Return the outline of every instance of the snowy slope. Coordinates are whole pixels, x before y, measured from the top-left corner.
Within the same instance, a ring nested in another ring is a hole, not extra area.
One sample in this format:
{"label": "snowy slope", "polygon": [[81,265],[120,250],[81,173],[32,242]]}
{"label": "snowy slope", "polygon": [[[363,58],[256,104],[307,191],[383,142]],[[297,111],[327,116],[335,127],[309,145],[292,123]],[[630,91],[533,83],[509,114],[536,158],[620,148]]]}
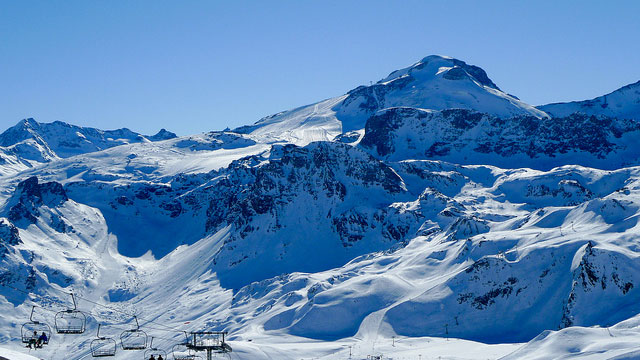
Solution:
{"label": "snowy slope", "polygon": [[[0,154],[8,169],[0,179],[0,347],[22,352],[18,331],[36,304],[35,318],[53,325],[55,313],[71,306],[69,292],[77,294],[79,308],[88,315],[86,335],[53,335],[50,345],[30,353],[46,359],[87,359],[99,323],[101,335],[115,338],[134,325],[133,314],[137,315],[142,329],[155,338],[153,345],[168,351],[185,338],[182,331],[227,330],[235,359],[349,358],[361,359],[382,354],[387,358],[495,359],[577,357],[600,359],[637,357],[637,304],[640,300],[640,249],[638,245],[640,210],[640,169],[634,140],[638,130],[637,121],[579,114],[551,118],[505,94],[478,68],[450,58],[430,57],[371,86],[358,88],[343,96],[269,117],[242,129],[180,137],[161,134],[150,142],[128,133],[86,132],[61,124],[26,124],[11,131]],[[140,359],[143,353],[118,349],[116,359]],[[80,142],[75,154],[59,141],[65,138]]]}
{"label": "snowy slope", "polygon": [[[349,339],[372,342],[379,336],[417,337],[448,336],[492,343],[528,341],[542,331],[572,325],[610,325],[635,315],[640,269],[635,243],[638,217],[638,168],[608,171],[576,167],[559,168],[549,172],[459,166],[430,161],[406,161],[391,164],[395,176],[354,148],[313,144],[307,148],[286,147],[263,158],[247,158],[206,176],[194,174],[187,182],[183,175],[169,181],[178,199],[191,192],[197,206],[174,218],[170,211],[138,204],[140,224],[151,224],[151,215],[185,229],[199,226],[203,232],[199,241],[177,247],[162,259],[125,257],[118,251],[120,236],[114,236],[104,210],[84,205],[79,200],[91,198],[121,199],[105,179],[78,192],[73,181],[64,186],[39,182],[24,182],[6,199],[4,221],[17,229],[19,243],[10,246],[2,265],[12,276],[2,276],[4,283],[50,298],[48,305],[36,297],[34,302],[50,309],[62,309],[69,301],[60,291],[73,289],[81,296],[179,329],[192,330],[202,328],[230,330],[240,347],[254,337],[283,339],[292,335],[329,341]],[[81,307],[92,313],[91,330],[101,321],[105,333],[116,337],[131,319],[81,300]],[[351,261],[338,257],[338,250],[374,249],[378,231],[387,223],[407,232],[400,240],[384,241],[387,250],[354,257]],[[22,297],[9,296],[2,309],[19,309],[0,326],[6,339],[15,339],[15,326],[27,313],[31,302]],[[55,359],[60,353],[87,354],[87,337],[64,336],[47,350]],[[259,185],[269,193],[256,193],[245,200],[231,189],[236,180],[221,188],[216,179],[244,179],[249,184],[259,181],[273,181],[273,186]],[[300,244],[320,244],[335,236],[354,245],[331,247],[331,255],[301,252]],[[327,217],[334,228],[322,228],[313,213],[296,206],[297,198],[312,184],[319,192],[301,199]],[[379,191],[373,198],[396,210],[370,213],[355,187]],[[274,264],[254,253],[288,248],[273,260],[285,261],[287,274],[270,277]],[[328,185],[344,184],[347,196],[334,205],[318,180],[322,179]],[[144,243],[151,249],[168,240],[161,235],[164,229],[147,226]],[[248,212],[216,214],[226,209],[223,193],[239,203],[248,202]],[[348,163],[326,163],[337,175],[329,175],[320,166],[318,178],[300,170],[317,168],[323,156]],[[263,207],[255,201],[268,194],[276,205],[282,195],[292,206]],[[158,331],[158,325],[146,324],[155,336],[181,341],[180,333]],[[149,184],[116,179],[120,186],[128,182],[126,194],[149,188]],[[250,276],[244,281],[231,278],[224,272],[235,267],[233,259],[240,259],[241,269],[230,274]],[[360,163],[373,168],[357,172],[348,169]],[[287,189],[280,176],[300,185]],[[322,260],[324,269],[313,266],[302,273],[306,266]],[[168,349],[172,342],[163,339],[157,343]],[[163,199],[156,186],[152,198]],[[41,316],[50,321],[52,314],[45,310]],[[130,358],[135,355],[123,352],[119,358]],[[354,174],[370,174],[372,181]],[[263,280],[247,284],[259,274]],[[531,309],[545,316],[531,317]],[[305,258],[300,264],[286,259]],[[207,220],[216,222],[207,230]],[[273,219],[263,216],[275,211]]]}
{"label": "snowy slope", "polygon": [[563,103],[554,103],[537,107],[539,109],[557,117],[563,117],[578,112],[590,115],[604,115],[610,117],[622,119],[631,119],[640,120],[640,80],[638,82],[625,86],[606,95],[589,100]]}
{"label": "snowy slope", "polygon": [[640,332],[638,315],[632,318],[609,327],[594,327],[590,328],[578,327],[567,328],[559,331],[545,331],[513,353],[500,359],[504,360],[521,359],[525,360],[557,358],[568,359],[596,359],[631,360],[640,358],[640,345],[636,342]]}
{"label": "snowy slope", "polygon": [[[4,148],[0,147],[0,176],[19,173],[19,172],[38,165],[40,161],[33,160],[29,160],[17,154],[19,152],[14,149],[16,148]],[[42,159],[43,161],[47,161],[52,159],[52,157],[47,157],[47,159]],[[46,151],[38,151],[38,154],[46,153]],[[33,143],[34,148],[38,146],[37,144]]]}
{"label": "snowy slope", "polygon": [[409,67],[392,72],[389,76],[370,86],[360,86],[344,95],[266,117],[252,125],[239,128],[234,131],[252,134],[263,142],[274,142],[283,141],[300,145],[305,145],[312,141],[323,141],[332,140],[338,135],[363,129],[367,118],[384,108],[404,106],[438,110],[453,108],[460,108],[474,110],[501,117],[509,117],[517,115],[527,115],[539,118],[546,118],[547,114],[503,92],[490,80],[482,69],[459,60],[442,56],[432,55],[425,58]]}
{"label": "snowy slope", "polygon": [[[18,176],[8,176],[2,179],[5,189],[14,186],[26,176],[37,174],[44,178],[61,182],[82,202],[100,209],[109,222],[110,231],[120,236],[120,251],[131,256],[139,256],[150,250],[157,256],[162,256],[182,243],[192,243],[200,239],[205,232],[204,226],[185,227],[193,223],[204,224],[203,216],[193,218],[186,203],[190,201],[184,193],[193,189],[179,190],[183,181],[192,186],[215,175],[205,175],[227,166],[233,161],[250,155],[262,153],[269,150],[269,146],[256,143],[239,135],[212,132],[204,134],[151,143],[141,143],[119,146],[102,151],[58,160],[40,167],[26,170]],[[158,238],[153,242],[139,241],[140,237],[147,237],[149,224],[157,229]],[[180,227],[194,230],[174,234],[175,222],[188,221]]]}
{"label": "snowy slope", "polygon": [[4,348],[0,348],[0,359],[13,360],[37,360],[40,358],[26,354],[23,352],[18,352]]}

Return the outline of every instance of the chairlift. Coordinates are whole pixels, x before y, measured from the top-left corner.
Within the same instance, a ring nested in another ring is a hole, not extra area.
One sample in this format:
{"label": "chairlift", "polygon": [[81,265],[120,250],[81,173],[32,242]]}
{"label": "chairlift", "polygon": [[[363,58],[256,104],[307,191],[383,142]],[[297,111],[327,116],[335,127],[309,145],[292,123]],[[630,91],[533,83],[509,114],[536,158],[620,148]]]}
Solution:
{"label": "chairlift", "polygon": [[199,358],[195,355],[193,350],[188,349],[185,344],[175,344],[172,348],[172,352],[173,360],[194,360]]}
{"label": "chairlift", "polygon": [[[38,321],[33,321],[33,315],[35,307],[33,305],[29,320],[29,321],[23,324],[21,328],[21,339],[22,343],[29,344],[35,344],[37,346],[48,345],[50,339],[52,334],[50,326],[48,324]],[[38,340],[42,334],[45,334],[46,340],[42,339],[38,345]]]}
{"label": "chairlift", "polygon": [[55,317],[55,324],[56,332],[60,334],[80,334],[84,333],[86,326],[86,316],[82,311],[77,310],[77,306],[73,292],[71,294],[74,306],[73,309],[69,309],[62,311],[58,312]]}
{"label": "chairlift", "polygon": [[134,316],[136,323],[136,328],[134,329],[124,331],[120,336],[121,344],[123,350],[142,350],[146,349],[147,339],[147,334],[141,330],[136,316]]}
{"label": "chairlift", "polygon": [[172,352],[173,360],[196,360],[201,358],[196,355],[194,350],[190,349],[188,346],[189,342],[189,338],[188,334],[184,331],[185,337],[185,342],[183,343],[175,344],[172,348]]}
{"label": "chairlift", "polygon": [[99,323],[97,332],[96,339],[92,340],[90,345],[91,353],[93,357],[106,357],[115,356],[116,350],[117,345],[115,340],[109,337],[100,337],[99,333],[101,325]]}
{"label": "chairlift", "polygon": [[201,332],[191,332],[191,339],[186,344],[188,348],[197,351],[207,351],[207,353],[227,353],[232,352],[232,348],[225,342],[225,338],[228,332],[213,331],[215,332],[199,331]]}
{"label": "chairlift", "polygon": [[151,337],[149,348],[145,351],[144,356],[144,360],[148,360],[152,358],[157,360],[160,356],[164,359],[167,360],[167,352],[161,349],[155,348],[153,346],[153,337]]}

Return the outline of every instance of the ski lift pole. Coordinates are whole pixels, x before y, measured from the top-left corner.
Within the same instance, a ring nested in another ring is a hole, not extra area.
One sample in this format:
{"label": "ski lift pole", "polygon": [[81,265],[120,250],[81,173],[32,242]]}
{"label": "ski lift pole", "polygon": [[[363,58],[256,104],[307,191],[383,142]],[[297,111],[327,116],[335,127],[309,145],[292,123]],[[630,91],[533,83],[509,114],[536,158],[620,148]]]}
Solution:
{"label": "ski lift pole", "polygon": [[75,298],[73,291],[71,294],[73,303],[74,305],[74,309],[72,310],[77,310],[77,306]]}

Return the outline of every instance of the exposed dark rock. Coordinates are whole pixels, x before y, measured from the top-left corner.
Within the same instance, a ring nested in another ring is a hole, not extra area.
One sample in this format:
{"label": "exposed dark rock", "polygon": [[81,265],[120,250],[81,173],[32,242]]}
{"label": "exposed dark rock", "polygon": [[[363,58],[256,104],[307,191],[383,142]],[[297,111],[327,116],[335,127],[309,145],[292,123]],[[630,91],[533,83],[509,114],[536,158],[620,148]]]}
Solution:
{"label": "exposed dark rock", "polygon": [[158,141],[172,139],[177,137],[178,136],[174,133],[166,130],[167,129],[162,128],[158,133],[152,136],[147,136],[147,140],[148,139],[152,141]]}
{"label": "exposed dark rock", "polygon": [[22,242],[20,238],[18,229],[5,218],[0,218],[0,260],[4,257],[9,250],[9,247],[20,244]]}
{"label": "exposed dark rock", "polygon": [[37,177],[31,177],[19,183],[9,203],[15,204],[9,209],[8,216],[9,220],[15,223],[23,219],[31,223],[35,223],[40,214],[39,209],[42,205],[51,208],[55,208],[68,200],[67,194],[61,184],[56,182],[39,183]]}
{"label": "exposed dark rock", "polygon": [[[494,154],[499,156],[485,160],[499,166],[507,167],[512,166],[507,159],[517,156],[531,159],[546,158],[551,159],[574,152],[590,154],[595,159],[603,160],[617,152],[628,152],[632,158],[626,159],[615,159],[617,163],[627,163],[631,161],[638,161],[639,154],[624,141],[618,141],[624,134],[640,131],[640,123],[633,120],[623,120],[599,116],[590,116],[578,113],[559,118],[538,118],[530,116],[522,116],[505,119],[465,109],[453,109],[438,111],[431,111],[413,108],[391,108],[379,112],[369,118],[365,126],[365,133],[360,143],[362,147],[385,159],[450,159],[455,162],[464,161],[469,162],[474,153],[481,154]],[[469,154],[469,158],[460,158],[462,153]]]}

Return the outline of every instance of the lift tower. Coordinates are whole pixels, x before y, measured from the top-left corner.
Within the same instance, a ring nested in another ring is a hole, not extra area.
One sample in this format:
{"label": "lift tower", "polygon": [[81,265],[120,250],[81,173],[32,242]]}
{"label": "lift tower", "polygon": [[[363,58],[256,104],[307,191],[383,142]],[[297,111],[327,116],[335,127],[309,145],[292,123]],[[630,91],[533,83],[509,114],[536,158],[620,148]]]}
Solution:
{"label": "lift tower", "polygon": [[225,337],[228,332],[217,332],[201,331],[199,332],[191,332],[190,341],[186,344],[187,348],[197,351],[206,351],[207,355],[207,360],[212,360],[212,353],[227,353],[232,352],[232,348],[225,342]]}

